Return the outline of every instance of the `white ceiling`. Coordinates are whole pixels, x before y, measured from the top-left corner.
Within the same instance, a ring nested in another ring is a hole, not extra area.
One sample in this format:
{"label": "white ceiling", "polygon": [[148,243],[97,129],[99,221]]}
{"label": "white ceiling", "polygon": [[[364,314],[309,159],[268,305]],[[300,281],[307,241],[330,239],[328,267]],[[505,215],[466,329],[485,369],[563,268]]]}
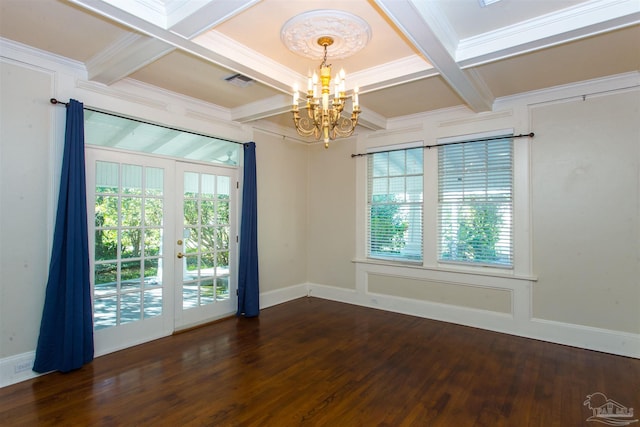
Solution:
{"label": "white ceiling", "polygon": [[[240,123],[263,119],[290,127],[291,88],[295,82],[304,87],[309,70],[317,69],[321,59],[311,60],[289,51],[280,39],[281,28],[291,18],[306,11],[324,9],[345,11],[364,19],[371,27],[371,39],[365,48],[348,58],[331,60],[331,47],[328,62],[347,71],[347,90],[360,86],[361,126],[371,129],[383,129],[391,118],[464,105],[474,112],[490,111],[497,99],[526,92],[640,70],[640,0],[504,0],[482,8],[477,0],[129,0],[0,0],[0,37],[41,49],[85,64],[90,80],[110,85],[124,79],[133,79],[218,105]],[[237,72],[256,80],[247,87],[236,87],[223,79]]]}

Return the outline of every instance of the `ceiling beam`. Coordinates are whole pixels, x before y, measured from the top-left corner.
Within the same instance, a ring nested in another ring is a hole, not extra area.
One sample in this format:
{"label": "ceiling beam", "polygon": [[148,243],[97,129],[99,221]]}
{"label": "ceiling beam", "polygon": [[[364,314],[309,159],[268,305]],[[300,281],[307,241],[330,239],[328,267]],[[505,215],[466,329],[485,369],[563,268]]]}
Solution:
{"label": "ceiling beam", "polygon": [[[168,5],[177,4],[179,7],[168,16],[169,29],[173,32],[189,39],[219,25],[250,7],[259,2],[260,0],[207,0],[203,6],[203,0],[190,0],[188,3],[183,0],[172,0]],[[195,6],[185,10],[184,5],[188,5]]]}
{"label": "ceiling beam", "polygon": [[452,36],[448,22],[444,21],[442,15],[434,3],[420,0],[374,0],[396,26],[412,43],[419,52],[424,55],[458,95],[463,99],[469,108],[476,112],[491,111],[494,97],[477,75],[469,75],[456,63],[455,52],[458,43]]}
{"label": "ceiling beam", "polygon": [[88,60],[85,65],[87,69],[89,80],[95,81],[103,84],[110,85],[126,77],[161,57],[176,49],[175,47],[159,40],[148,36],[136,33],[128,33],[128,34]]}
{"label": "ceiling beam", "polygon": [[99,13],[143,33],[130,33],[87,61],[86,66],[90,80],[109,85],[113,84],[174,50],[178,47],[183,49],[190,44],[187,39],[221,23],[254,4],[260,0],[209,0],[205,2],[201,0],[177,1],[173,0],[166,3],[166,10],[148,9],[151,2],[146,6],[141,2],[128,1],[118,2],[111,0],[71,0],[72,2]]}

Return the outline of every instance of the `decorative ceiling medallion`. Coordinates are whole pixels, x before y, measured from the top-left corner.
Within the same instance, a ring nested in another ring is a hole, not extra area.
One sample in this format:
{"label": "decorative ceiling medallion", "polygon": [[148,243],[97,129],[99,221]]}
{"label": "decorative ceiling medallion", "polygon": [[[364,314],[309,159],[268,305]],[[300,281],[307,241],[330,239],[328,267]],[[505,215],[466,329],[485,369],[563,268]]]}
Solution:
{"label": "decorative ceiling medallion", "polygon": [[317,42],[320,37],[328,36],[335,40],[331,48],[331,59],[346,58],[358,52],[366,46],[371,37],[371,29],[367,22],[355,15],[340,10],[314,10],[297,15],[286,22],[281,29],[281,40],[289,50],[300,55],[314,60],[323,58],[324,48]]}

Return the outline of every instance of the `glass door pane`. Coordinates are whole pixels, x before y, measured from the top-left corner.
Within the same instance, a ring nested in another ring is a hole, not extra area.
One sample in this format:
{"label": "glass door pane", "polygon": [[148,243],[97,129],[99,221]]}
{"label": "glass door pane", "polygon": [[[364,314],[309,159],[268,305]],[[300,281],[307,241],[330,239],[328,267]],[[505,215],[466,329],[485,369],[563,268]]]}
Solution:
{"label": "glass door pane", "polygon": [[139,343],[170,334],[173,329],[172,307],[173,301],[173,292],[167,292],[167,283],[170,290],[173,276],[173,264],[166,266],[165,240],[175,231],[166,229],[166,217],[169,213],[167,202],[167,178],[173,180],[172,167],[175,162],[95,149],[87,149],[87,162],[88,204],[93,222],[89,224],[93,230],[92,249],[94,327],[96,334],[96,353],[106,352],[114,347],[122,348],[124,343]]}
{"label": "glass door pane", "polygon": [[181,164],[181,168],[177,172],[177,177],[181,178],[182,197],[181,204],[182,219],[180,229],[176,232],[183,237],[177,244],[179,254],[177,270],[182,271],[179,280],[182,284],[181,298],[182,304],[179,324],[188,325],[227,315],[235,311],[235,291],[232,296],[231,263],[234,257],[235,230],[232,195],[235,200],[235,192],[231,191],[233,182],[235,188],[235,169],[230,170],[205,166]]}

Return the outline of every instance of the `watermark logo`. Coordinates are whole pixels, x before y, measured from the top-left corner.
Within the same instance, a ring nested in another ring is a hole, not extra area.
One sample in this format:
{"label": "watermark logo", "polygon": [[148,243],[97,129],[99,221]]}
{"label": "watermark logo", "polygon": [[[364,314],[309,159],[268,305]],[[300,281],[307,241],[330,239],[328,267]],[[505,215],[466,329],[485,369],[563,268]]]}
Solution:
{"label": "watermark logo", "polygon": [[603,393],[597,392],[587,396],[583,404],[583,405],[588,407],[594,413],[585,421],[592,421],[613,426],[626,426],[639,421],[638,418],[633,419],[634,415],[633,408],[628,408],[612,399],[608,399]]}

